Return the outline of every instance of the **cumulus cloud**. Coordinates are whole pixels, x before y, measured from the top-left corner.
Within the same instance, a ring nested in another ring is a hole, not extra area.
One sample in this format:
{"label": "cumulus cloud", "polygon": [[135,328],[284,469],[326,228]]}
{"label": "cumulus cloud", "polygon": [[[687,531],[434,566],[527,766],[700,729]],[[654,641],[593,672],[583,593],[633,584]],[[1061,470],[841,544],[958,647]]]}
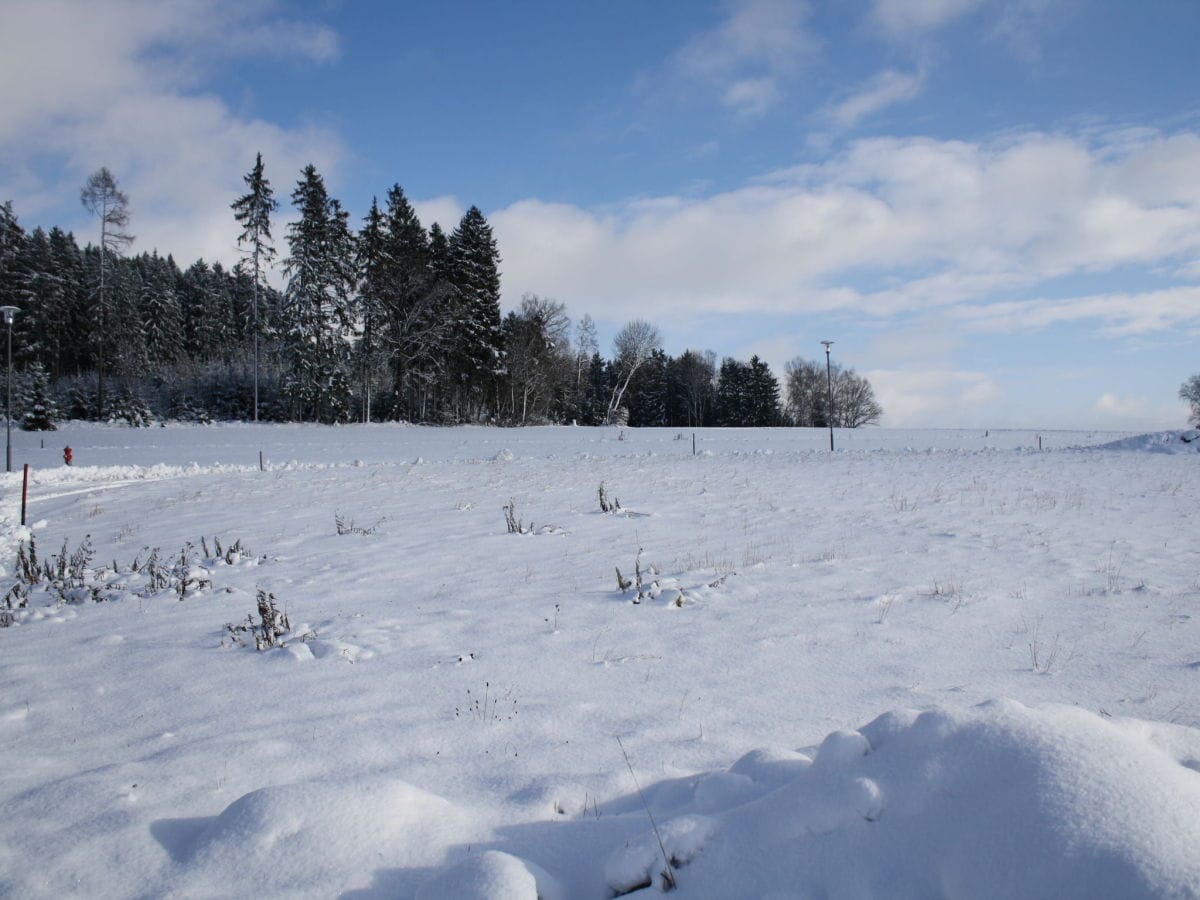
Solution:
{"label": "cumulus cloud", "polygon": [[966,328],[1017,331],[1065,320],[1094,319],[1117,334],[1173,327],[1198,307],[1194,285],[1152,293],[1038,300],[1037,285],[1066,276],[1107,272],[1127,266],[1186,265],[1200,256],[1200,201],[1194,180],[1179,175],[1200,168],[1200,142],[1195,135],[1151,135],[1114,145],[1101,139],[1030,133],[982,143],[912,138],[862,139],[824,164],[786,170],[732,191],[701,198],[667,197],[644,199],[601,211],[525,199],[490,215],[505,256],[505,292],[514,298],[529,290],[556,296],[599,317],[669,317],[705,313],[806,313],[839,311],[880,320],[953,308]]}
{"label": "cumulus cloud", "polygon": [[[131,199],[133,233],[153,236],[153,244],[178,254],[184,262],[198,256],[230,260],[234,238],[229,202],[244,188],[240,178],[261,150],[277,195],[284,202],[301,167],[312,161],[327,175],[344,153],[337,136],[317,128],[285,128],[232,110],[220,98],[197,89],[209,72],[230,56],[255,54],[321,64],[338,58],[338,37],[326,27],[297,20],[270,2],[115,0],[103,4],[57,0],[6,2],[0,41],[0,81],[22,88],[0,92],[0,195],[12,200],[21,219],[36,221],[77,192],[87,174],[107,164]],[[76,227],[90,227],[81,211]],[[146,240],[134,249],[151,249]]]}
{"label": "cumulus cloud", "polygon": [[427,229],[436,222],[448,236],[457,227],[466,209],[455,196],[442,196],[423,200],[412,200],[411,202],[423,226]]}

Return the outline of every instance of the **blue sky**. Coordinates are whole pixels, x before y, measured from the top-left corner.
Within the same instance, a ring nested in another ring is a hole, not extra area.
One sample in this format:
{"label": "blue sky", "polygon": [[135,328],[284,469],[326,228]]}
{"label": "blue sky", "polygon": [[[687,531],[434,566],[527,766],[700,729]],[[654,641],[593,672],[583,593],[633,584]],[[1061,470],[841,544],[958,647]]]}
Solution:
{"label": "blue sky", "polygon": [[91,227],[77,201],[80,183],[99,165],[110,166],[130,196],[138,249],[233,260],[236,230],[227,208],[258,150],[279,196],[286,199],[303,164],[314,162],[357,223],[375,195],[400,182],[428,223],[451,228],[470,203],[483,208],[499,239],[506,308],[528,291],[563,300],[573,316],[592,315],[604,341],[634,316],[657,323],[672,353],[693,346],[743,358],[758,352],[781,374],[786,359],[821,355],[820,339],[833,338],[835,359],[869,376],[893,426],[1159,428],[1184,424],[1177,388],[1200,364],[1200,2],[1171,0],[1142,3],[1071,0],[787,0],[444,3],[95,0],[89,3],[0,0],[0,199],[11,199],[23,225],[67,225],[86,238]]}

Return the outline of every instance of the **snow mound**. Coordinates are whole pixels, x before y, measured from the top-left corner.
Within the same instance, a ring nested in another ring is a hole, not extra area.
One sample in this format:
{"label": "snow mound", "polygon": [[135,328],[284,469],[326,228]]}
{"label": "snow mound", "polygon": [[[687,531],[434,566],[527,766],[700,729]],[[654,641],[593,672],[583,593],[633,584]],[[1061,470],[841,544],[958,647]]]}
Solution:
{"label": "snow mound", "polygon": [[1189,453],[1200,452],[1200,430],[1193,429],[1185,432],[1173,431],[1142,434],[1098,445],[1093,449],[1102,450],[1155,452],[1158,453]]}
{"label": "snow mound", "polygon": [[[685,816],[659,825],[668,853],[692,861],[677,872],[681,897],[758,896],[787,886],[803,888],[801,896],[996,898],[1024,896],[1141,898],[1200,896],[1200,789],[1200,730],[1131,720],[1109,720],[1072,706],[1029,708],[1013,701],[992,701],[962,712],[891,712],[855,732],[835,731],[821,745],[811,763],[762,754],[743,758],[732,770],[792,771],[796,777],[768,794],[705,817]],[[624,848],[611,858],[605,873],[613,890],[630,890],[664,866],[654,836]]]}
{"label": "snow mound", "polygon": [[375,777],[343,781],[323,781],[268,787],[248,793],[232,803],[201,831],[190,847],[172,847],[174,856],[188,858],[186,893],[241,895],[336,895],[347,888],[346,873],[355,872],[367,883],[378,869],[402,869],[443,864],[445,848],[473,837],[472,818],[444,799],[399,780]]}
{"label": "snow mound", "polygon": [[500,851],[489,850],[465,861],[423,883],[416,893],[415,900],[443,900],[448,897],[457,900],[563,900],[566,896],[559,882],[535,864]]}

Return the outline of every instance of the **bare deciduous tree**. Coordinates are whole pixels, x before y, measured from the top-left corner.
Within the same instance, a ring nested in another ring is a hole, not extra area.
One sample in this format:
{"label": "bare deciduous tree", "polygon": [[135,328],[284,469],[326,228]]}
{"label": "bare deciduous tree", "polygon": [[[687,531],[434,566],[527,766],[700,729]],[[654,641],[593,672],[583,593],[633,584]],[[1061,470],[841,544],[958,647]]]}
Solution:
{"label": "bare deciduous tree", "polygon": [[[786,398],[786,414],[793,424],[803,427],[828,427],[828,389],[826,367],[817,362],[796,357],[785,365]],[[833,416],[834,427],[851,428],[878,423],[882,417],[883,411],[868,380],[851,369],[843,369],[834,364],[832,368]]]}
{"label": "bare deciduous tree", "polygon": [[606,416],[607,424],[616,423],[624,395],[634,374],[654,351],[661,348],[662,340],[658,329],[651,324],[642,320],[632,320],[625,325],[614,339],[614,365],[616,373],[613,390]]}
{"label": "bare deciduous tree", "polygon": [[565,387],[571,377],[572,360],[569,341],[570,320],[565,313],[565,305],[558,301],[528,293],[523,296],[519,311],[509,314],[504,323],[506,343],[506,379],[508,383],[510,411],[513,420],[524,425],[532,414],[545,414],[544,407],[556,387]]}

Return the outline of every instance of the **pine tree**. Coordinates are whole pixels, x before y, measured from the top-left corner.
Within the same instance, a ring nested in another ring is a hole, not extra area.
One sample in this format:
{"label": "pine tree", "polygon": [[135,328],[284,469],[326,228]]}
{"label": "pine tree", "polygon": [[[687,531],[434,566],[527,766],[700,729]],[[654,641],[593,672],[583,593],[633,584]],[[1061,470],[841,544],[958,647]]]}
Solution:
{"label": "pine tree", "polygon": [[350,389],[346,374],[349,358],[347,338],[353,321],[351,298],[355,281],[354,243],[347,224],[348,217],[337,200],[329,197],[322,178],[310,163],[303,172],[291,199],[300,216],[289,228],[289,256],[283,265],[288,281],[285,293],[283,352],[287,372],[284,388],[292,403],[293,414],[301,420],[344,421],[349,417]]}
{"label": "pine tree", "polygon": [[91,330],[92,316],[87,299],[87,281],[83,254],[71,233],[53,227],[48,235],[53,264],[58,281],[59,318],[56,326],[57,337],[53,344],[57,353],[50,359],[45,361],[51,368],[51,376],[56,379],[67,374],[78,374],[86,370],[90,365],[88,336]]}
{"label": "pine tree", "polygon": [[494,388],[495,376],[501,365],[499,252],[490,226],[479,209],[473,205],[463,217],[449,241],[452,263],[452,280],[459,291],[460,299],[456,329],[456,368],[467,418],[481,418]]}
{"label": "pine tree", "polygon": [[373,197],[371,206],[358,237],[357,246],[358,284],[357,309],[361,333],[358,350],[362,393],[362,422],[371,421],[371,376],[379,351],[380,334],[386,321],[385,312],[386,297],[391,260],[388,250],[385,219],[378,206],[377,199]]}
{"label": "pine tree", "polygon": [[55,420],[61,417],[50,388],[49,377],[41,363],[33,362],[27,368],[25,374],[25,389],[19,405],[24,411],[20,428],[27,431],[51,431],[56,430]]}
{"label": "pine tree", "polygon": [[749,391],[749,366],[733,358],[725,358],[722,362],[718,378],[716,393],[716,421],[719,426],[730,427],[740,427],[750,424],[748,416],[747,403]]}
{"label": "pine tree", "polygon": [[253,168],[244,178],[249,191],[232,204],[236,219],[244,228],[238,239],[238,247],[245,247],[250,255],[253,284],[252,309],[252,326],[254,365],[254,422],[259,420],[260,319],[259,314],[259,286],[262,280],[264,270],[276,256],[270,232],[270,217],[277,207],[269,181],[265,177],[261,151]]}
{"label": "pine tree", "polygon": [[0,306],[17,305],[20,278],[15,277],[24,249],[26,238],[24,230],[20,225],[14,212],[10,200],[0,204]]}
{"label": "pine tree", "polygon": [[384,295],[385,330],[383,335],[392,369],[393,413],[398,418],[419,419],[416,396],[425,384],[424,375],[435,370],[440,351],[440,322],[432,307],[432,263],[427,234],[400,186],[396,184],[388,191],[386,221],[387,274]]}
{"label": "pine tree", "polygon": [[779,400],[780,394],[778,381],[771,372],[768,364],[755,355],[751,359],[746,372],[745,424],[754,427],[772,427],[780,424]]}
{"label": "pine tree", "polygon": [[175,279],[170,265],[155,253],[146,262],[142,282],[140,309],[146,359],[151,367],[156,368],[181,358],[184,354],[182,314],[178,297],[175,290]]}

